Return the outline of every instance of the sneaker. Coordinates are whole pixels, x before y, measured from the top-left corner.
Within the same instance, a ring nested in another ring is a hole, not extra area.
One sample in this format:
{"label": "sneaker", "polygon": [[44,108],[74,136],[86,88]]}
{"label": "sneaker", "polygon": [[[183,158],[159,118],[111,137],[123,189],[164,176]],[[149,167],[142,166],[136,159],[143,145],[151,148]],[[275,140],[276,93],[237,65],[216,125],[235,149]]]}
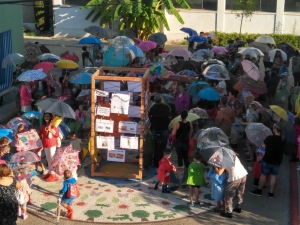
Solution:
{"label": "sneaker", "polygon": [[232,213],[227,213],[229,212],[224,213],[226,212],[221,212],[220,215],[224,217],[231,218],[232,218]]}
{"label": "sneaker", "polygon": [[194,202],[194,206],[200,206],[200,201],[198,202]]}
{"label": "sneaker", "polygon": [[23,213],[22,215],[22,219],[25,220],[28,218],[28,214],[27,213]]}
{"label": "sneaker", "polygon": [[253,187],[258,188],[258,185],[257,184],[253,184]]}
{"label": "sneaker", "polygon": [[58,177],[54,174],[50,174],[46,180],[48,182],[54,182],[58,181]]}
{"label": "sneaker", "polygon": [[21,207],[18,207],[18,216],[21,217],[22,216],[22,212]]}
{"label": "sneaker", "polygon": [[241,213],[241,208],[236,207],[232,210],[237,213]]}
{"label": "sneaker", "polygon": [[261,196],[262,194],[262,190],[257,189],[253,191],[249,191],[250,194],[257,196]]}
{"label": "sneaker", "polygon": [[194,202],[190,202],[186,204],[188,205],[186,206],[193,206],[194,208],[195,204]]}
{"label": "sneaker", "polygon": [[269,195],[269,198],[273,198],[274,197],[274,193],[270,193],[270,191],[268,195]]}
{"label": "sneaker", "polygon": [[159,182],[156,182],[155,187],[154,185],[154,190],[157,190],[158,188]]}

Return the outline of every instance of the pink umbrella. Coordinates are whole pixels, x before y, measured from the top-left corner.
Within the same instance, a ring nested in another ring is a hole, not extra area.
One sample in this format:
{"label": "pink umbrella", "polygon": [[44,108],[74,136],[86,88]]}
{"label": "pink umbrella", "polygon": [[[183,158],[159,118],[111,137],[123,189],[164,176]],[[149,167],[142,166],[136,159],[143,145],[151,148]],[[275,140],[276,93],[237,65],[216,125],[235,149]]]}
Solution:
{"label": "pink umbrella", "polygon": [[211,51],[214,53],[218,54],[219,53],[223,53],[224,54],[228,52],[226,48],[224,47],[219,46],[215,46]]}
{"label": "pink umbrella", "polygon": [[256,81],[260,78],[260,72],[258,68],[255,64],[248,60],[243,60],[241,63],[244,71],[249,77]]}
{"label": "pink umbrella", "polygon": [[143,42],[141,39],[137,38],[133,38],[134,43],[137,45],[142,42]]}
{"label": "pink umbrella", "polygon": [[6,127],[12,129],[15,133],[17,129],[20,124],[23,124],[25,127],[25,131],[29,130],[30,126],[30,125],[29,121],[25,119],[20,117],[17,117],[12,119],[7,123]]}
{"label": "pink umbrella", "polygon": [[179,48],[171,50],[168,54],[173,56],[184,57],[186,59],[190,58],[190,57],[192,53],[189,51],[185,49],[181,48]]}
{"label": "pink umbrella", "polygon": [[50,69],[54,68],[55,64],[51,62],[41,62],[37,64],[36,64],[33,69],[34,70],[42,69],[44,73],[47,73]]}
{"label": "pink umbrella", "polygon": [[52,171],[53,171],[59,175],[63,175],[64,171],[67,169],[68,169],[73,172],[75,170],[77,170],[77,166],[80,164],[79,157],[79,151],[73,149],[71,145],[57,149],[54,155],[51,159],[51,167]]}
{"label": "pink umbrella", "polygon": [[157,43],[147,40],[149,41],[143,41],[137,45],[141,50],[145,52],[148,51],[152,50],[152,49],[156,48],[157,44]]}

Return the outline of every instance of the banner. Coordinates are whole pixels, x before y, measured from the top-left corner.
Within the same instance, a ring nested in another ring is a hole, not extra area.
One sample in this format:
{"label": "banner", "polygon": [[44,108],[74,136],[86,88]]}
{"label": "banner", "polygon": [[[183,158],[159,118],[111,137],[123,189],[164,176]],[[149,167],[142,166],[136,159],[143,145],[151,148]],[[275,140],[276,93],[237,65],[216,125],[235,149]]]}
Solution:
{"label": "banner", "polygon": [[108,150],[107,153],[107,161],[125,162],[125,150]]}
{"label": "banner", "polygon": [[112,94],[111,101],[111,113],[116,113],[128,115],[128,111],[129,105],[130,95],[128,94],[124,94],[114,93],[116,94]]}
{"label": "banner", "polygon": [[30,131],[24,132],[16,135],[18,136],[20,142],[22,143],[22,147],[24,151],[36,149],[43,148],[42,143],[39,136],[35,130]]}
{"label": "banner", "polygon": [[126,121],[120,121],[119,124],[118,129],[119,133],[125,133],[136,134],[137,128],[137,124],[136,122]]}
{"label": "banner", "polygon": [[121,148],[132,149],[136,149],[137,151],[138,147],[138,142],[139,138],[137,137],[121,136],[120,142],[120,146]]}
{"label": "banner", "polygon": [[110,120],[98,119],[96,119],[95,126],[95,130],[98,132],[113,133],[114,121]]}
{"label": "banner", "polygon": [[107,149],[112,150],[110,149],[115,149],[114,138],[115,137],[105,136],[97,136],[97,148],[103,149]]}

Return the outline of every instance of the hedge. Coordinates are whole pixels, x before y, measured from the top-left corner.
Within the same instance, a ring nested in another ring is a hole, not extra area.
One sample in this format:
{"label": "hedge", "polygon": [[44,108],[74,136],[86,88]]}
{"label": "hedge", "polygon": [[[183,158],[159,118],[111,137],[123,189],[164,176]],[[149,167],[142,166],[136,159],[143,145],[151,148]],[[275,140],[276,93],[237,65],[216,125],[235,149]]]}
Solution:
{"label": "hedge", "polygon": [[[263,34],[252,34],[244,33],[240,35],[238,34],[240,33],[234,33],[216,32],[212,32],[217,36],[219,40],[214,43],[219,45],[219,42],[221,46],[225,46],[227,43],[227,41],[231,39],[234,40],[239,37],[240,37],[241,40],[246,42],[247,39],[254,39],[254,40],[258,37],[262,35]],[[300,41],[300,37],[299,35],[289,34],[265,34],[272,37],[277,45],[283,42],[286,42],[290,44],[296,48],[299,48]]]}

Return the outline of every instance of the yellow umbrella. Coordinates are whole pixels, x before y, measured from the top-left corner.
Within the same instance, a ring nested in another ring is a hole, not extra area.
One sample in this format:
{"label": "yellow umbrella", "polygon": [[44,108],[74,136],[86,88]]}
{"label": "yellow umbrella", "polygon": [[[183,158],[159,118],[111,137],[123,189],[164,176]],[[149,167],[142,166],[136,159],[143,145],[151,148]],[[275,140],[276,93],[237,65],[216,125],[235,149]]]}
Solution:
{"label": "yellow umbrella", "polygon": [[69,60],[60,60],[58,61],[54,64],[58,67],[60,67],[66,69],[75,69],[79,67],[78,64],[73,61]]}
{"label": "yellow umbrella", "polygon": [[[201,118],[197,115],[193,113],[188,113],[188,115],[186,119],[186,120],[190,122],[200,119]],[[181,121],[181,117],[180,115],[178,116],[171,121],[169,125],[169,128],[173,128],[175,124],[176,123],[180,121]]]}
{"label": "yellow umbrella", "polygon": [[282,108],[276,105],[270,105],[270,109],[275,113],[281,118],[286,121],[288,121],[288,116],[286,111]]}

